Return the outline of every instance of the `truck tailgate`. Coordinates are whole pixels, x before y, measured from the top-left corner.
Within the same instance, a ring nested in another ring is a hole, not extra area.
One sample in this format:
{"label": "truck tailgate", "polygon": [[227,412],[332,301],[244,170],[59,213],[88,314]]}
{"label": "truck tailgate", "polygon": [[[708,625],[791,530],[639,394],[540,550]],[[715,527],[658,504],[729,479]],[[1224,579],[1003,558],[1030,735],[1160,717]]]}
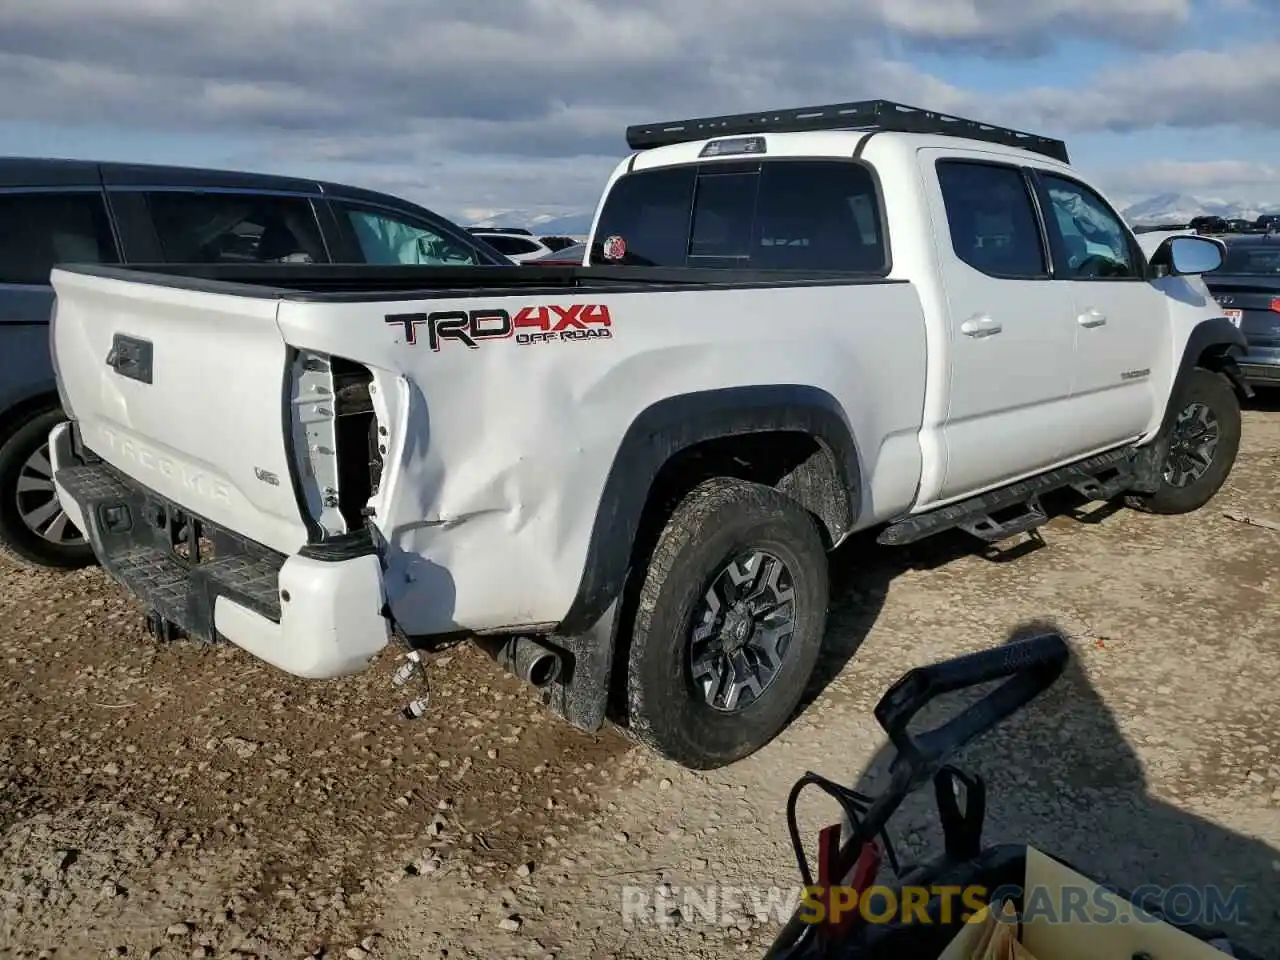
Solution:
{"label": "truck tailgate", "polygon": [[194,514],[287,554],[305,544],[307,532],[291,480],[286,443],[284,395],[287,351],[276,322],[277,301],[271,298],[214,293],[142,281],[128,281],[54,270],[51,279],[56,295],[52,340],[55,361],[64,395],[85,446],[139,483]]}

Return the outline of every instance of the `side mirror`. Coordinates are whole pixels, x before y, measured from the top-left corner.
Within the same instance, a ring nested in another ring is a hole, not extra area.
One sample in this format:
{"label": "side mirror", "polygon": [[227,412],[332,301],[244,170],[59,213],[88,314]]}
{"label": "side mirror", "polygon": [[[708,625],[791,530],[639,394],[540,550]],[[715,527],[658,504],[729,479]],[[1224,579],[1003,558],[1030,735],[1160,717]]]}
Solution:
{"label": "side mirror", "polygon": [[1183,275],[1195,275],[1213,272],[1222,266],[1225,259],[1226,247],[1222,241],[1210,237],[1181,235],[1168,238],[1160,244],[1149,261],[1156,270],[1158,276]]}

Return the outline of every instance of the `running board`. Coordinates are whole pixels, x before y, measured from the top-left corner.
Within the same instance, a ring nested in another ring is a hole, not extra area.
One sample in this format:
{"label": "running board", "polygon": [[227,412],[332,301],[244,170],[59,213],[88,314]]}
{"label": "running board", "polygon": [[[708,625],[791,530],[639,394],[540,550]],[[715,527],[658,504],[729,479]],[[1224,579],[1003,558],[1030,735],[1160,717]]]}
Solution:
{"label": "running board", "polygon": [[[949,529],[959,528],[981,539],[992,542],[1035,529],[1049,520],[1039,500],[1044,494],[1069,487],[1091,500],[1108,500],[1131,488],[1135,477],[1134,448],[1126,447],[1087,458],[987,493],[922,514],[903,518],[888,525],[876,538],[879,543],[889,545],[906,545]],[[997,520],[992,515],[1021,505],[1025,510],[1007,519]]]}
{"label": "running board", "polygon": [[1031,531],[1048,522],[1049,518],[1042,506],[1038,497],[1030,497],[1024,505],[1024,511],[1007,519],[1001,520],[991,515],[993,511],[974,516],[956,525],[961,529],[980,539],[989,542],[996,542],[1022,533]]}

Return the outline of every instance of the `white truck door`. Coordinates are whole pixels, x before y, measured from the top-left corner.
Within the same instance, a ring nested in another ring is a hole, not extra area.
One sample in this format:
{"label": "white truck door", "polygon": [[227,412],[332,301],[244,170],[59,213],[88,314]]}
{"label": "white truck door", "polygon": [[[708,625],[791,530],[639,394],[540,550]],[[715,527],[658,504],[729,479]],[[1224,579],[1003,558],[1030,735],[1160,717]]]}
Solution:
{"label": "white truck door", "polygon": [[1076,328],[1074,306],[1068,290],[1049,281],[1048,259],[1032,199],[1032,187],[1017,165],[960,158],[941,150],[921,151],[948,314],[950,345],[948,410],[943,429],[948,464],[936,502],[953,499],[1046,469],[1061,459],[1063,431],[1071,418],[1069,407]]}
{"label": "white truck door", "polygon": [[1108,203],[1093,189],[1073,179],[1041,170],[1037,175],[1054,264],[1055,284],[1070,288],[1076,312],[1075,362],[1072,380],[1074,418],[1064,432],[1065,454],[1083,456],[1143,436],[1155,417],[1158,402],[1152,379],[1166,369],[1171,348],[1167,295],[1144,277],[1145,265],[1141,248]]}

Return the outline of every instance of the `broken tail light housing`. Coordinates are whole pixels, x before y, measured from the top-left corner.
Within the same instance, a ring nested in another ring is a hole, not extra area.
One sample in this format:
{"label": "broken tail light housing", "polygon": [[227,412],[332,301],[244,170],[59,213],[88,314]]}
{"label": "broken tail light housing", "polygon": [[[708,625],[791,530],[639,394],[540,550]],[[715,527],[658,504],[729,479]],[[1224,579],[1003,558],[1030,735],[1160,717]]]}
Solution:
{"label": "broken tail light housing", "polygon": [[316,352],[296,350],[290,368],[289,394],[290,430],[297,491],[302,506],[321,540],[360,530],[364,525],[369,499],[376,494],[380,486],[385,448],[370,391],[374,379],[371,369],[353,361]]}
{"label": "broken tail light housing", "polygon": [[373,374],[368,368],[353,361],[335,357],[332,362],[335,397],[336,442],[338,462],[339,509],[350,531],[363,527],[369,500],[379,491],[385,449],[371,394]]}

